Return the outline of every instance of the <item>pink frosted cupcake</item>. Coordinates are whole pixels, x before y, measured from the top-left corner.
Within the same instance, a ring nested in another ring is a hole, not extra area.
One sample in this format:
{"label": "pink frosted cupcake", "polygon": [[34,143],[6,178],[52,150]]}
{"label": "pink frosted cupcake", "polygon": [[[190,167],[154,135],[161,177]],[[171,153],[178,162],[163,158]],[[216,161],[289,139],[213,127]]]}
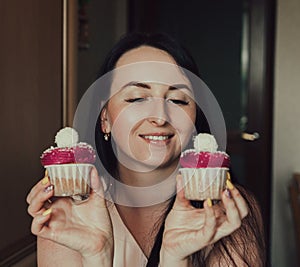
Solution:
{"label": "pink frosted cupcake", "polygon": [[229,156],[225,152],[217,151],[218,146],[214,136],[207,134],[198,134],[194,139],[194,149],[190,149],[183,152],[180,159],[180,163],[182,167],[180,171],[183,177],[183,182],[185,186],[185,198],[192,200],[204,200],[208,198],[215,199],[213,200],[221,199],[221,194],[224,189],[228,170],[229,170],[230,162]]}
{"label": "pink frosted cupcake", "polygon": [[54,196],[68,196],[85,195],[89,194],[90,188],[89,186],[90,182],[90,173],[96,158],[95,150],[87,143],[78,143],[79,138],[77,133],[73,128],[67,127],[60,130],[57,134],[55,138],[56,147],[51,147],[43,152],[41,156],[41,163],[47,170],[51,182],[54,186]]}

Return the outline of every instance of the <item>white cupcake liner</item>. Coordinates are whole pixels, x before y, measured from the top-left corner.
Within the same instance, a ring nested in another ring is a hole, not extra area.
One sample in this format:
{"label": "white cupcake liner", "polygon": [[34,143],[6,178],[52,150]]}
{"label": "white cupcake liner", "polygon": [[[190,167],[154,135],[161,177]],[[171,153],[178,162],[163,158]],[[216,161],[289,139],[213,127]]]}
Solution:
{"label": "white cupcake liner", "polygon": [[44,167],[47,169],[51,184],[55,185],[54,186],[54,196],[67,196],[82,195],[86,195],[90,193],[90,173],[93,166],[92,164],[62,164],[60,165],[49,165]]}
{"label": "white cupcake liner", "polygon": [[192,200],[205,200],[210,197],[212,200],[216,200],[221,199],[222,192],[225,188],[226,180],[226,175],[229,168],[181,168],[180,171],[183,177],[184,190],[186,198]]}

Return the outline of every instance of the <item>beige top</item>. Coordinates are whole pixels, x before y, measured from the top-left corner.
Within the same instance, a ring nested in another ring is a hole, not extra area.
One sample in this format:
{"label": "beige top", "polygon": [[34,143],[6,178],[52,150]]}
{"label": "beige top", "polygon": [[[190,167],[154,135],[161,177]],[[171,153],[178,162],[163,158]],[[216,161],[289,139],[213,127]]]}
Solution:
{"label": "beige top", "polygon": [[110,204],[108,207],[113,227],[114,245],[114,254],[113,267],[146,267],[148,260],[134,238],[129,231],[123,222],[114,204]]}

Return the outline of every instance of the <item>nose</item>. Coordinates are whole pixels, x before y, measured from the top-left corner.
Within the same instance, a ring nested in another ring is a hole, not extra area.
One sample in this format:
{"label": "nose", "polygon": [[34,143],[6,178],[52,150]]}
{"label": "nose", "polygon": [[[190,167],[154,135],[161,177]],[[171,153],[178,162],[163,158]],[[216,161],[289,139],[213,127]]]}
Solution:
{"label": "nose", "polygon": [[151,114],[149,114],[149,116],[148,121],[152,124],[156,126],[162,126],[168,122],[169,120],[166,103],[164,99],[155,99],[151,108]]}

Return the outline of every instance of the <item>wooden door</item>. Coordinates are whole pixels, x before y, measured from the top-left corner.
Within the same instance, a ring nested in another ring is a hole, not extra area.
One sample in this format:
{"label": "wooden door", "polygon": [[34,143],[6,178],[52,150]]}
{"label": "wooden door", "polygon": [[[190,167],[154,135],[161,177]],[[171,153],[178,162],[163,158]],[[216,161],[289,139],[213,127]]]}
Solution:
{"label": "wooden door", "polygon": [[35,238],[30,231],[31,219],[27,213],[27,206],[25,199],[30,189],[44,174],[39,159],[41,152],[46,148],[53,144],[53,136],[62,125],[62,4],[62,0],[47,0],[43,1],[35,0],[20,1],[16,0],[0,0],[0,30],[1,34],[0,51],[0,120],[1,124],[0,139],[1,144],[0,163],[1,167],[0,176],[0,186],[1,190],[0,199],[1,220],[0,235],[0,266],[9,266],[35,248],[34,242]]}

